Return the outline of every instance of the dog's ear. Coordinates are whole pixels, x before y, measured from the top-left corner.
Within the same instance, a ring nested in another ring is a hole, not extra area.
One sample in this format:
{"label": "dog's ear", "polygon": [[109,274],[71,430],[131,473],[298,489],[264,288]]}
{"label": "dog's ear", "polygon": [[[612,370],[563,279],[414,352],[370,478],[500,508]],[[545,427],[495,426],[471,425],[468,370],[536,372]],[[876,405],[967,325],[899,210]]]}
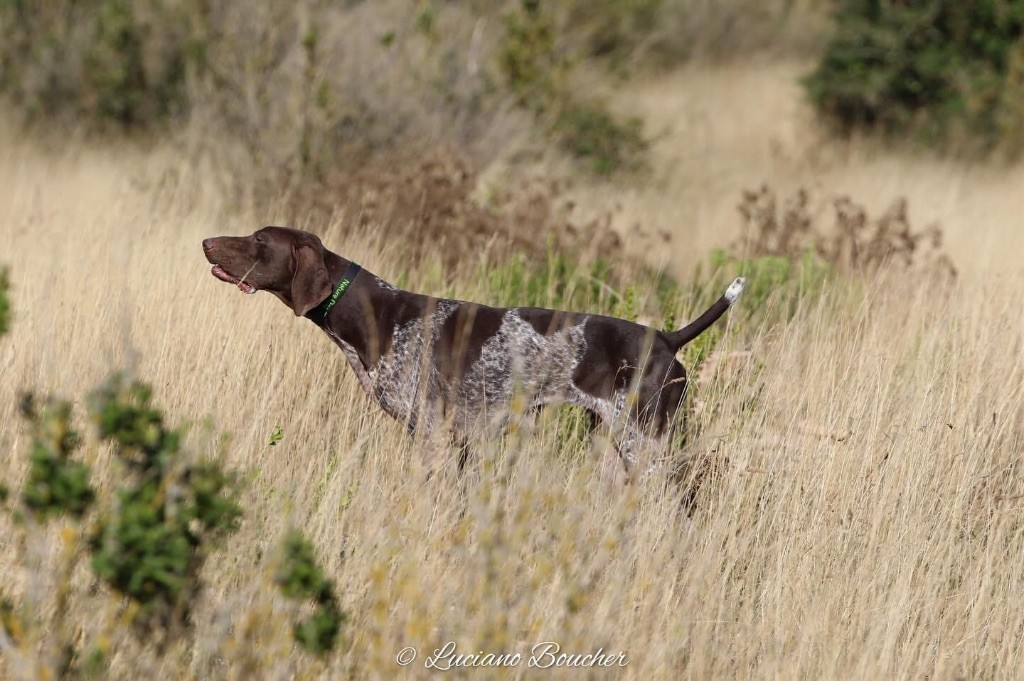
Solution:
{"label": "dog's ear", "polygon": [[323,255],[323,248],[319,245],[301,244],[293,247],[293,253],[295,261],[295,269],[291,286],[291,297],[292,307],[296,316],[302,316],[322,302],[331,292],[330,276],[327,270]]}

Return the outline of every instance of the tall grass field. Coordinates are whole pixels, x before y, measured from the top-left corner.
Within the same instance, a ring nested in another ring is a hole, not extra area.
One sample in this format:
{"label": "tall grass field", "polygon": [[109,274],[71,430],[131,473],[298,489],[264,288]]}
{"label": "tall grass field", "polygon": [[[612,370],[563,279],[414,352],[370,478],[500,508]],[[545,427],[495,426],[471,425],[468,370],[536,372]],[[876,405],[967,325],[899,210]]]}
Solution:
{"label": "tall grass field", "polygon": [[[14,605],[0,640],[0,677],[55,678],[54,622],[60,619],[77,651],[102,651],[101,678],[436,678],[446,645],[464,655],[523,655],[519,666],[449,671],[492,678],[1018,678],[1024,674],[1024,316],[1024,275],[999,244],[1019,243],[1019,196],[990,194],[985,246],[953,252],[960,273],[955,282],[903,267],[825,276],[812,287],[790,285],[743,298],[715,330],[715,346],[695,373],[677,453],[694,473],[681,486],[656,477],[613,489],[599,475],[607,444],[585,438],[573,412],[558,409],[479,448],[464,475],[455,472],[455,452],[443,442],[414,440],[365,396],[342,355],[324,335],[265,293],[247,297],[211,277],[199,243],[206,236],[247,233],[281,216],[238,209],[170,149],[75,141],[45,147],[4,128],[0,148],[0,261],[10,272],[11,331],[0,339],[0,476],[12,494],[0,519],[0,587]],[[155,402],[174,424],[188,424],[187,451],[213,455],[242,477],[242,524],[210,552],[188,635],[161,645],[122,626],[132,609],[83,564],[63,569],[77,530],[66,517],[44,526],[16,518],[17,495],[27,477],[30,436],[17,408],[23,389],[71,398],[84,442],[76,456],[90,465],[99,502],[109,502],[123,470],[89,426],[83,397],[118,369],[152,385]],[[495,304],[521,304],[525,292],[502,259],[468,253],[464,268],[444,269],[440,255],[410,263],[381,227],[353,232],[342,214],[327,223],[294,225],[318,231],[328,247],[413,290]],[[291,625],[307,606],[284,597],[275,582],[282,538],[294,527],[306,533],[346,615],[334,652],[318,657],[295,646]],[[629,305],[643,322],[681,326],[708,301],[686,285],[660,303],[636,269],[636,286],[582,296],[593,284],[583,267],[558,290],[535,292],[540,303],[621,314]],[[528,666],[537,645],[550,642],[569,655],[615,655],[612,667]],[[925,176],[877,162],[831,180],[878,183],[928,185]],[[678,227],[696,248],[722,241],[708,220]],[[953,245],[973,239],[962,214],[947,224]],[[956,180],[964,193],[993,191],[981,177]],[[439,457],[449,465],[428,479],[427,464]],[[683,283],[694,278],[691,268],[672,272]],[[702,277],[748,274],[702,270]]]}

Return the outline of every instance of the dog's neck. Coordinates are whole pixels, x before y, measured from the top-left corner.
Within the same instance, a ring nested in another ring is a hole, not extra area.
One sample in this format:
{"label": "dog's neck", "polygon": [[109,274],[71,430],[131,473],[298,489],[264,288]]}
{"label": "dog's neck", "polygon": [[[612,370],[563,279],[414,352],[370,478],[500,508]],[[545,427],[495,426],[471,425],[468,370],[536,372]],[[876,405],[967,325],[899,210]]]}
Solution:
{"label": "dog's neck", "polygon": [[[350,262],[330,294],[324,299],[319,304],[307,311],[306,315],[314,319],[325,320],[333,307],[337,302],[346,292],[361,270],[361,266],[354,262]],[[329,281],[333,282],[336,277],[332,277],[330,272],[326,272]]]}
{"label": "dog's neck", "polygon": [[[398,289],[363,268],[358,273],[341,296],[326,315],[316,315],[312,311],[305,316],[324,330],[334,340],[352,347],[365,369],[373,366],[390,347],[392,330],[397,322],[395,311],[403,307],[402,303],[409,302],[422,296]],[[342,278],[352,261],[326,250],[325,261],[332,283],[332,293]]]}

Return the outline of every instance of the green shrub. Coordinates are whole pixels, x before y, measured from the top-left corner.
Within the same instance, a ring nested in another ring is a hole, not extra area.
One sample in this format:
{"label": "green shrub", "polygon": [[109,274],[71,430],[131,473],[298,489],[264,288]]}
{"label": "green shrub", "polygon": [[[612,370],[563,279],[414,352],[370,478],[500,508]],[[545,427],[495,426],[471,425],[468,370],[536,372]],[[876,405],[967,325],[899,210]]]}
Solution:
{"label": "green shrub", "polygon": [[749,316],[772,306],[763,305],[773,293],[788,301],[786,309],[794,308],[799,293],[818,291],[833,268],[809,252],[792,257],[772,256],[745,258],[732,255],[723,250],[713,250],[706,267],[698,267],[690,285],[681,284],[663,272],[641,266],[625,272],[603,258],[584,263],[572,254],[550,250],[547,258],[538,262],[522,256],[511,258],[500,265],[490,264],[479,267],[477,278],[483,282],[486,292],[483,296],[497,306],[534,306],[610,315],[632,320],[640,319],[664,330],[676,330],[689,321],[679,318],[684,304],[699,312],[720,297],[729,283],[738,275],[747,276],[747,282],[742,300]]}
{"label": "green shrub", "polygon": [[190,55],[198,56],[193,43],[185,39],[187,23],[199,21],[161,2],[130,2],[126,0],[91,0],[32,3],[8,0],[0,3],[0,88],[31,115],[83,116],[87,119],[129,127],[156,123],[185,108],[185,84],[186,64]]}
{"label": "green shrub", "polygon": [[820,291],[833,268],[810,251],[805,251],[796,257],[771,255],[743,258],[732,255],[721,249],[714,249],[709,257],[709,267],[714,274],[704,283],[695,282],[695,286],[716,286],[710,293],[717,298],[726,285],[739,273],[746,278],[743,294],[744,305],[752,314],[756,311],[768,311],[770,296],[781,294],[789,302],[783,309],[783,317],[788,320],[795,310],[798,294]]}
{"label": "green shrub", "polygon": [[[70,575],[83,553],[77,537],[84,535],[94,574],[131,604],[121,623],[130,625],[136,634],[156,641],[158,650],[187,631],[191,612],[201,587],[199,570],[219,539],[235,530],[241,517],[236,478],[211,459],[190,462],[180,449],[181,431],[166,428],[162,413],[151,405],[151,389],[141,383],[129,383],[117,374],[90,397],[90,408],[101,438],[111,441],[126,469],[114,491],[116,502],[97,503],[87,466],[70,460],[81,440],[72,427],[73,414],[70,402],[48,399],[40,402],[26,395],[20,409],[33,428],[30,471],[20,497],[25,511],[39,523],[68,515],[76,524],[62,528],[63,560],[55,580],[57,607],[46,621],[8,599],[0,599],[0,628],[17,641],[31,628],[48,632],[58,657],[40,662],[59,676],[101,676],[109,658],[106,639],[85,650],[72,640],[73,632],[64,625],[64,610],[70,591]],[[294,639],[303,648],[320,656],[333,650],[345,618],[332,584],[316,564],[312,545],[298,532],[289,532],[283,544],[283,558],[274,579],[288,598],[313,601],[313,613],[294,625]],[[0,503],[7,502],[7,489],[0,484]]]}
{"label": "green shrub", "polygon": [[[0,601],[0,623],[7,634],[15,637],[32,628],[51,641],[41,649],[40,674],[70,677],[101,675],[108,659],[104,637],[87,651],[81,648],[65,619],[71,588],[71,577],[79,560],[85,555],[80,537],[85,536],[94,574],[131,604],[121,622],[130,625],[136,633],[156,640],[159,650],[185,628],[200,585],[199,570],[215,539],[234,530],[240,516],[235,479],[213,461],[187,462],[179,450],[180,433],[164,427],[162,414],[150,406],[150,388],[137,383],[129,384],[116,375],[89,400],[102,437],[112,442],[129,469],[114,490],[117,502],[97,501],[88,466],[71,459],[82,440],[74,429],[71,402],[49,398],[38,400],[29,394],[22,398],[20,411],[32,429],[29,472],[21,493],[22,510],[14,510],[13,519],[33,536],[45,522],[65,516],[72,521],[61,527],[61,559],[54,575],[54,608],[45,617],[7,600]],[[0,503],[7,501],[8,491],[0,485]]]}
{"label": "green shrub", "polygon": [[618,120],[602,104],[595,102],[582,103],[572,103],[565,107],[557,118],[554,129],[562,146],[573,156],[586,162],[595,174],[608,175],[618,170],[639,168],[642,164],[643,155],[649,145],[643,134],[643,120],[634,116],[623,121]]}
{"label": "green shrub", "polygon": [[1018,152],[1024,148],[1024,40],[1018,40],[1009,56],[1006,72],[1005,85],[995,113],[994,123],[1001,136],[1001,140],[1009,150]]}
{"label": "green shrub", "polygon": [[523,0],[518,9],[507,13],[503,18],[505,31],[499,44],[498,61],[507,86],[515,95],[519,104],[537,112],[544,112],[558,99],[568,62],[559,54],[556,45],[557,32],[553,16],[542,8],[540,0]]}
{"label": "green shrub", "polygon": [[31,425],[33,433],[30,456],[30,472],[22,493],[22,500],[27,510],[39,521],[66,513],[75,518],[81,518],[94,501],[95,495],[89,483],[89,470],[86,465],[72,461],[70,457],[79,446],[80,438],[71,426],[71,403],[62,400],[48,399],[40,406],[30,394],[23,398],[21,406],[22,414]]}
{"label": "green shrub", "polygon": [[[28,517],[41,524],[68,515],[75,523],[62,528],[62,559],[55,578],[55,606],[45,618],[0,593],[0,634],[20,646],[33,637],[50,638],[50,644],[40,646],[39,675],[48,678],[96,678],[102,676],[110,659],[106,637],[84,650],[65,618],[73,570],[83,553],[79,537],[85,534],[94,574],[133,605],[119,622],[130,625],[136,633],[156,640],[158,650],[188,627],[190,613],[200,589],[199,570],[218,539],[236,530],[242,514],[238,501],[239,483],[217,461],[206,458],[193,462],[181,452],[182,431],[167,428],[162,412],[151,405],[152,391],[148,386],[116,375],[90,396],[89,407],[101,438],[112,443],[126,470],[114,492],[117,502],[97,504],[88,466],[71,460],[82,439],[74,429],[71,402],[49,398],[40,401],[28,393],[21,400],[20,411],[31,427],[30,469],[20,499]],[[345,618],[331,583],[316,564],[312,545],[298,532],[290,532],[283,545],[284,558],[275,578],[287,597],[314,601],[315,612],[294,626],[295,639],[304,649],[320,655],[332,651]],[[6,273],[0,270],[0,334],[6,331]],[[0,506],[6,506],[10,492],[0,483]],[[268,445],[275,446],[284,435],[276,426]],[[12,514],[18,525],[26,528],[25,515],[19,510]]]}
{"label": "green shrub", "polygon": [[[598,258],[584,264],[572,254],[549,248],[546,258],[537,262],[519,254],[499,265],[491,263],[479,268],[478,276],[484,283],[489,298],[499,305],[544,307],[612,314],[624,296],[617,290],[620,284],[620,274],[608,261]],[[645,282],[656,279],[660,276],[645,268],[639,275]]]}
{"label": "green shrub", "polygon": [[[9,320],[10,312],[9,303],[7,297],[8,282],[6,269],[0,267],[0,336],[5,335],[9,329]],[[9,489],[2,483],[0,483],[0,505],[5,503],[9,495]]]}
{"label": "green shrub", "polygon": [[[637,168],[647,147],[641,118],[634,117],[620,122],[599,100],[579,101],[568,86],[569,74],[574,60],[566,43],[571,42],[559,29],[554,14],[543,7],[541,0],[522,0],[518,8],[504,15],[505,32],[499,45],[499,63],[506,85],[520,104],[551,121],[550,132],[564,149],[598,175],[608,175],[618,170]],[[659,0],[640,2],[653,8],[642,13],[631,1],[611,0],[595,10],[584,5],[574,5],[570,13],[569,26],[576,24],[575,13],[601,17],[592,39],[598,43],[585,49],[600,51],[613,48],[600,45],[606,40],[619,40],[607,32],[620,25],[623,13],[655,14]]]}
{"label": "green shrub", "polygon": [[234,478],[213,461],[203,460],[193,464],[183,460],[180,452],[181,432],[165,427],[161,412],[150,405],[151,390],[143,384],[128,382],[116,375],[90,398],[90,407],[101,437],[114,443],[128,470],[127,483],[118,488],[116,508],[101,513],[90,537],[93,569],[102,580],[140,605],[137,623],[145,627],[158,623],[168,626],[184,624],[200,584],[198,573],[213,540],[234,530],[241,515]]}
{"label": "green shrub", "polygon": [[130,6],[121,0],[104,3],[97,16],[96,39],[86,58],[86,75],[96,92],[98,112],[101,116],[126,124],[131,124],[141,118],[142,103],[147,85],[142,66],[142,40],[135,24]]}
{"label": "green shrub", "polygon": [[297,530],[292,529],[285,537],[281,562],[274,579],[286,597],[298,600],[308,600],[314,603],[315,609],[309,617],[296,623],[293,629],[293,635],[297,643],[307,651],[322,655],[333,650],[345,616],[338,604],[333,585],[324,575],[322,569],[317,565],[313,545]]}
{"label": "green shrub", "polygon": [[816,70],[803,83],[819,111],[843,130],[874,129],[889,135],[913,134],[919,141],[987,151],[1006,140],[1020,139],[1021,102],[1024,95],[1024,69],[1021,65],[1024,42],[1024,3],[1007,0],[842,0],[835,13],[835,31]]}

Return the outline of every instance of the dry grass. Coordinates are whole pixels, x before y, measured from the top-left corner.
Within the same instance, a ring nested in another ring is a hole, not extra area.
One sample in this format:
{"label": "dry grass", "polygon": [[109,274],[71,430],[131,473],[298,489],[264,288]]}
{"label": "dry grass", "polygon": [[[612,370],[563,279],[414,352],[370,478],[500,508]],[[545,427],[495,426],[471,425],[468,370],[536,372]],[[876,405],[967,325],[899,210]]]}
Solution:
{"label": "dry grass", "polygon": [[736,211],[741,190],[752,190],[766,183],[783,196],[791,196],[802,186],[820,198],[845,195],[866,207],[871,215],[881,215],[897,197],[906,197],[912,222],[917,225],[942,224],[946,248],[958,266],[973,272],[1016,270],[1024,247],[1024,232],[1019,227],[1024,208],[1024,165],[1001,167],[967,163],[948,158],[885,148],[864,139],[837,144],[818,126],[796,80],[812,68],[808,62],[747,62],[718,66],[693,64],[667,76],[618,88],[612,101],[621,114],[643,114],[654,140],[650,152],[651,173],[626,188],[600,183],[577,192],[578,202],[598,214],[619,206],[615,226],[628,235],[637,224],[651,232],[667,231],[676,236],[671,247],[658,250],[657,257],[679,272],[688,272],[711,249],[740,236],[741,222]]}
{"label": "dry grass", "polygon": [[[322,225],[338,219],[350,231],[376,231],[384,225],[391,241],[402,244],[398,254],[402,260],[421,261],[425,256],[440,257],[445,268],[454,272],[467,265],[467,252],[502,259],[521,254],[533,260],[544,259],[552,251],[582,251],[590,257],[617,259],[623,247],[620,237],[610,226],[611,214],[593,217],[583,224],[575,217],[575,205],[567,197],[570,189],[568,180],[547,178],[522,179],[500,188],[493,187],[485,194],[480,191],[480,174],[464,161],[451,154],[435,150],[428,153],[388,155],[353,171],[335,170],[316,182],[286,182],[279,178],[264,183],[263,201],[257,201],[255,210],[262,214],[268,206],[280,212],[285,225],[307,220],[313,225]],[[280,186],[294,185],[295,189],[283,195]]]}
{"label": "dry grass", "polygon": [[[88,573],[77,572],[69,619],[82,628],[84,645],[111,631],[114,677],[389,677],[399,672],[393,657],[406,645],[421,649],[409,677],[428,676],[421,663],[427,652],[454,640],[462,651],[525,651],[535,642],[553,640],[569,651],[623,650],[629,678],[722,677],[1014,677],[1024,671],[1024,610],[1014,597],[1024,586],[1024,489],[1019,466],[1024,444],[1024,330],[1020,324],[1021,275],[984,271],[1005,256],[985,244],[1013,234],[996,229],[1020,201],[993,172],[894,159],[848,164],[845,188],[902,184],[936,200],[909,202],[948,226],[955,244],[973,243],[966,223],[981,195],[989,198],[993,231],[971,248],[952,252],[964,274],[953,291],[933,286],[931,280],[884,271],[871,281],[850,280],[807,302],[782,326],[728,334],[722,350],[750,352],[699,389],[708,409],[686,451],[710,471],[690,522],[680,512],[678,494],[651,486],[610,493],[598,482],[598,456],[584,445],[560,446],[551,420],[495,445],[470,476],[425,479],[423,461],[437,446],[414,442],[364,398],[342,356],[312,326],[297,320],[269,296],[244,297],[210,277],[198,243],[206,235],[244,232],[274,217],[230,210],[168,152],[86,148],[74,143],[48,154],[4,131],[0,169],[0,261],[12,267],[14,330],[0,342],[0,475],[16,490],[24,476],[27,442],[15,409],[17,390],[29,386],[79,398],[115,367],[129,365],[156,389],[159,401],[176,419],[212,419],[232,436],[228,464],[251,471],[242,528],[207,565],[208,590],[198,611],[195,646],[172,649],[165,657],[116,633],[121,604],[104,591],[87,596]],[[293,607],[272,586],[274,546],[290,523],[310,534],[350,616],[342,650],[323,664],[293,650],[289,632]],[[0,583],[44,615],[51,607],[59,540],[39,531],[23,541],[0,516]],[[688,209],[704,216],[676,228],[694,246],[728,241],[716,225],[734,225],[740,180],[766,164],[755,148],[753,170],[735,165],[742,154],[722,145],[735,164],[705,167],[705,195]],[[350,235],[336,222],[329,227],[327,243],[385,277],[399,275],[394,246],[377,234]],[[20,651],[4,651],[2,675],[35,676],[40,631],[33,631]],[[110,490],[109,453],[90,440],[84,454]],[[663,175],[664,205],[684,206],[698,188],[667,198],[685,175]],[[415,286],[437,287],[439,279],[428,262],[405,275]],[[481,298],[483,284],[462,273],[452,285],[460,297]],[[197,449],[210,448],[212,439],[196,426],[191,440]],[[284,428],[284,441],[271,450],[266,439],[275,424]],[[968,198],[956,205],[945,190],[957,185]]]}

